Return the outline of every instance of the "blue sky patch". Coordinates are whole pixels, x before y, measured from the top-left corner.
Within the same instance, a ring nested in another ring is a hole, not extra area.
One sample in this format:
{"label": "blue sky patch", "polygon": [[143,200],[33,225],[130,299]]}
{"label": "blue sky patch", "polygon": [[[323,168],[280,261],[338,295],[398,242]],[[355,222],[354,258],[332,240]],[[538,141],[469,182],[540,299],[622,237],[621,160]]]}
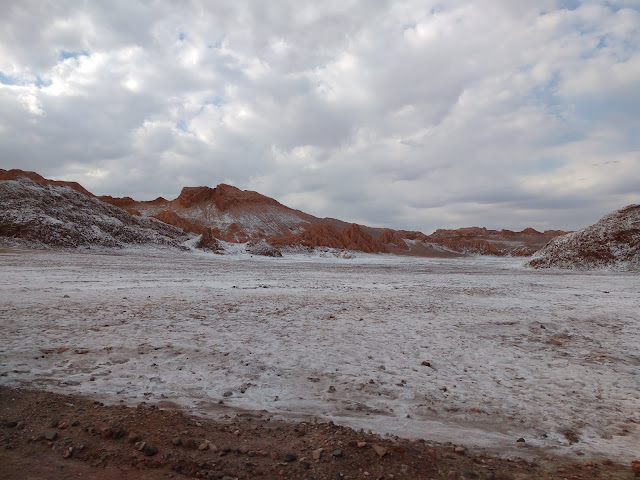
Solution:
{"label": "blue sky patch", "polygon": [[85,51],[80,51],[76,52],[76,51],[61,50],[59,54],[59,59],[64,60],[71,58],[77,58],[81,56],[89,56],[89,53]]}
{"label": "blue sky patch", "polygon": [[14,77],[6,75],[2,72],[0,72],[0,84],[7,85],[14,85],[18,83],[18,79]]}

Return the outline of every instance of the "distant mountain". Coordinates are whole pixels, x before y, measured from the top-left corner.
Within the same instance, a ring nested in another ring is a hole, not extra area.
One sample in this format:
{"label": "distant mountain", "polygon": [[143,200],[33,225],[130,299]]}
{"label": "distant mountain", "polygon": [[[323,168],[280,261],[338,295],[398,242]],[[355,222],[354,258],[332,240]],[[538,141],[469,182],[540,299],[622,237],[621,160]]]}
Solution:
{"label": "distant mountain", "polygon": [[[244,191],[229,185],[221,184],[215,187],[184,187],[177,198],[170,200],[160,197],[151,201],[137,201],[129,197],[122,198],[107,196],[96,197],[77,183],[48,180],[34,172],[0,169],[0,184],[7,182],[21,182],[25,178],[31,181],[30,194],[26,194],[24,202],[8,194],[0,199],[9,208],[16,223],[14,227],[7,211],[0,235],[27,237],[30,231],[42,236],[42,232],[36,232],[37,220],[27,230],[17,221],[21,209],[32,211],[35,205],[54,202],[43,200],[49,194],[53,198],[60,193],[53,187],[64,187],[88,198],[78,197],[68,192],[63,195],[86,215],[91,208],[98,212],[110,207],[108,215],[113,216],[115,211],[128,222],[143,223],[148,228],[161,222],[177,227],[179,232],[188,232],[229,242],[241,243],[252,242],[251,246],[267,244],[277,248],[302,248],[309,249],[321,247],[403,255],[450,257],[471,254],[512,255],[529,256],[557,235],[565,233],[558,231],[538,232],[532,229],[515,232],[474,227],[455,230],[438,230],[431,235],[418,232],[377,228],[348,223],[334,218],[319,218],[283,205],[274,199],[252,191]],[[67,217],[57,218],[63,213],[48,210],[42,223],[50,230],[54,222],[45,218],[59,219],[61,223],[67,223]],[[62,244],[90,241],[84,220],[74,219],[82,232],[77,239]],[[94,241],[117,244],[122,242],[117,236],[110,240],[104,239]],[[34,184],[42,187],[37,201],[30,197],[35,195]]]}
{"label": "distant mountain", "polygon": [[609,268],[619,270],[640,270],[640,205],[631,205],[607,215],[593,225],[578,231],[556,238],[534,255],[529,263],[532,267],[542,268],[589,269]]}

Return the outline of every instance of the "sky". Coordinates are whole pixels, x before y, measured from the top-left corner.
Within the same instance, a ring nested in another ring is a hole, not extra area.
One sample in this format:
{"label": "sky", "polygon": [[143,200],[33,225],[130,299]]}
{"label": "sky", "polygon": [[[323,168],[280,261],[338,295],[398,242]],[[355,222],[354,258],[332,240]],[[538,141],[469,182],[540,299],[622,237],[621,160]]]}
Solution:
{"label": "sky", "polygon": [[0,168],[33,170],[48,178],[77,181],[93,193],[147,200],[162,196],[175,199],[183,186],[228,184],[258,192],[313,215],[334,217],[362,224],[424,231],[471,226],[494,228],[577,229],[596,222],[604,214],[640,200],[640,0],[422,0],[390,1],[380,0],[150,1],[6,0],[0,3]]}

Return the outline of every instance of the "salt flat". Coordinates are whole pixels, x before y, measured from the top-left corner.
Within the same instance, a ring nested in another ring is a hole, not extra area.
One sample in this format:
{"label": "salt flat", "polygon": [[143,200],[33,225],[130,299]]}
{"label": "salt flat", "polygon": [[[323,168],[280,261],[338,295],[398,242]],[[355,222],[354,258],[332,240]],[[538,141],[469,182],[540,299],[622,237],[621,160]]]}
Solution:
{"label": "salt flat", "polygon": [[218,401],[233,407],[262,410],[284,417],[312,416],[383,433],[474,445],[504,451],[522,437],[530,448],[547,447],[558,453],[599,453],[626,461],[637,456],[640,436],[640,278],[632,273],[536,271],[522,267],[524,260],[479,257],[460,259],[425,259],[364,255],[349,259],[293,254],[280,259],[143,249],[111,252],[80,252],[0,250],[0,385],[25,385],[61,392],[86,393],[111,402],[177,404],[192,413],[219,414]]}

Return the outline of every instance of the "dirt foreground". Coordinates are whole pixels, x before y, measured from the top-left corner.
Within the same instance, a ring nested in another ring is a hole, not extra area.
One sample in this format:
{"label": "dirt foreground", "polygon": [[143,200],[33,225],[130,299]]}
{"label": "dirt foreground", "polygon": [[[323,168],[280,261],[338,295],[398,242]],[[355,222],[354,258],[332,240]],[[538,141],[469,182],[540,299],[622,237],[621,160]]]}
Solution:
{"label": "dirt foreground", "polygon": [[496,458],[452,444],[437,444],[422,440],[389,439],[329,423],[305,422],[287,423],[270,419],[268,414],[259,412],[235,413],[224,422],[189,416],[177,410],[160,408],[143,402],[136,407],[109,406],[85,397],[2,387],[0,391],[0,480],[89,479],[217,479],[282,478],[305,479],[516,479],[630,479],[635,477],[631,466],[617,464],[606,459],[570,459],[546,455],[535,462],[517,458]]}

